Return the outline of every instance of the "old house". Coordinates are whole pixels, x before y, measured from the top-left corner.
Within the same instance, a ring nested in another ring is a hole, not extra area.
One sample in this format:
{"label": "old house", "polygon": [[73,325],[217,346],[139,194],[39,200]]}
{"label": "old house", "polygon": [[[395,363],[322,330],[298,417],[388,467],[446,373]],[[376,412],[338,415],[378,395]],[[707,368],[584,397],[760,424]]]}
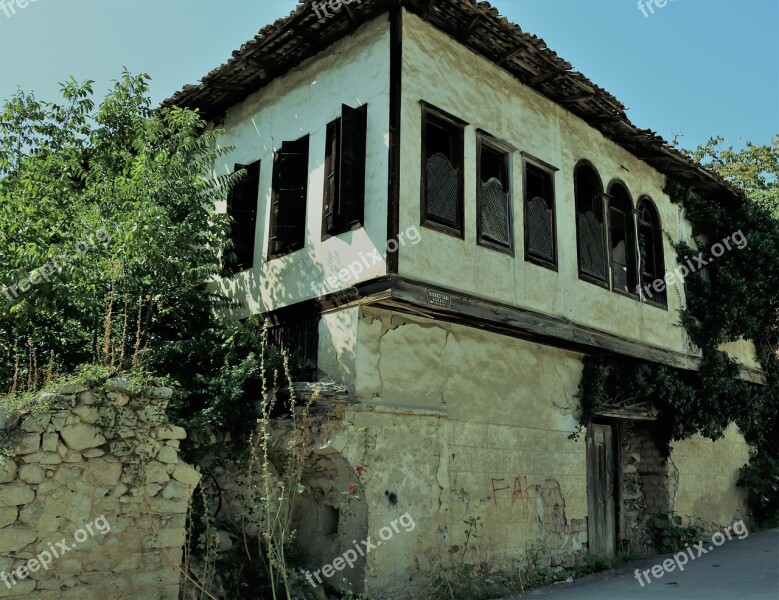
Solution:
{"label": "old house", "polygon": [[[220,171],[246,168],[248,175],[221,208],[234,216],[235,262],[221,286],[245,305],[244,314],[264,314],[274,323],[274,338],[312,361],[318,379],[341,383],[349,392],[323,428],[317,470],[308,477],[312,492],[300,517],[301,544],[312,565],[324,565],[367,535],[383,544],[330,580],[350,579],[358,588],[391,592],[423,585],[455,544],[462,544],[467,521],[478,517],[479,537],[472,543],[469,560],[497,565],[523,558],[528,547],[540,546],[552,565],[570,565],[580,553],[613,554],[620,545],[641,544],[650,515],[673,512],[708,523],[727,524],[742,513],[745,496],[735,485],[738,470],[748,459],[748,447],[734,425],[718,443],[698,438],[674,444],[670,459],[664,462],[647,431],[656,415],[652,406],[610,406],[580,439],[570,439],[578,424],[577,392],[584,355],[597,351],[695,370],[700,356],[677,321],[686,296],[682,281],[656,285],[677,263],[670,240],[691,239],[683,208],[670,202],[663,190],[669,175],[714,198],[733,199],[739,192],[668,146],[662,139],[631,124],[621,103],[487,3],[470,0],[337,0],[325,4],[305,2],[235,51],[229,61],[167,102],[200,109],[234,149]],[[340,510],[341,497],[359,465],[364,495],[356,517]],[[759,376],[750,343],[729,344],[747,379]],[[407,512],[416,526],[386,539],[377,533]]]}

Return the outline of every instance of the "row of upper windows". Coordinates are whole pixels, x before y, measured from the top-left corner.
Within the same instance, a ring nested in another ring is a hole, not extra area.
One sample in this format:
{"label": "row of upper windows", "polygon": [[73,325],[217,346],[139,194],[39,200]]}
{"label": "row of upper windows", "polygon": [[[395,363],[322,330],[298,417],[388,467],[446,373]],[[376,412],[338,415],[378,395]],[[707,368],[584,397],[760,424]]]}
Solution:
{"label": "row of upper windows", "polygon": [[[578,267],[580,278],[631,296],[644,298],[636,290],[664,277],[662,231],[658,214],[651,200],[642,196],[635,211],[628,190],[621,182],[611,182],[606,194],[596,170],[589,162],[581,161],[574,170]],[[422,113],[421,225],[464,238],[464,131],[467,123],[423,102]],[[364,222],[364,204],[367,104],[356,110],[343,104],[341,116],[326,126],[322,239],[359,227]],[[268,251],[269,261],[304,247],[308,179],[309,135],[294,141],[285,141],[274,154]],[[476,175],[477,243],[514,255],[513,206],[510,171],[512,148],[479,129],[477,133]],[[557,245],[554,177],[557,169],[526,154],[523,167],[525,260],[557,270]],[[244,168],[248,174],[230,192],[226,209],[232,220],[232,250],[226,258],[225,272],[229,274],[253,267],[260,168],[260,161],[247,165],[235,165],[236,170]],[[664,291],[650,297],[653,303],[667,304]]]}
{"label": "row of upper windows", "polygon": [[[364,223],[364,208],[366,140],[367,104],[357,109],[342,105],[342,116],[327,124],[324,172],[324,196],[322,222],[322,239],[359,227]],[[271,198],[271,206],[267,255],[268,261],[304,248],[307,196],[308,189],[309,135],[297,140],[282,142],[281,148],[274,153]],[[235,164],[235,170],[246,169],[246,177],[237,183],[228,196],[227,211],[231,218],[231,249],[225,258],[224,273],[229,274],[251,268],[254,260],[260,169],[260,160],[248,165]]]}
{"label": "row of upper windows", "polygon": [[[622,182],[613,181],[605,193],[598,173],[588,161],[580,161],[574,170],[575,209],[579,278],[635,298],[645,299],[637,290],[664,277],[662,229],[658,213],[650,198],[643,196],[635,210],[628,190]],[[468,124],[460,119],[422,102],[421,224],[461,238],[464,238],[464,131]],[[483,131],[477,129],[476,180],[477,244],[514,255],[512,193],[510,170],[512,148]],[[524,260],[552,269],[557,270],[557,247],[554,180],[557,169],[523,153]],[[665,291],[652,295],[650,302],[666,306]]]}

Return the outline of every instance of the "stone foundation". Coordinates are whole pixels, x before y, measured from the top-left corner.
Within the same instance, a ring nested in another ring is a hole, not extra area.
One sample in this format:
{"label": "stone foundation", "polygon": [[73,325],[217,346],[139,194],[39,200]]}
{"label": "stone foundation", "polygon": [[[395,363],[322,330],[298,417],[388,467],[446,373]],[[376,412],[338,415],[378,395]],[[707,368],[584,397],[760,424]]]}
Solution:
{"label": "stone foundation", "polygon": [[185,522],[190,498],[201,474],[178,458],[179,441],[185,438],[184,430],[169,423],[164,412],[172,391],[166,388],[142,389],[124,380],[110,380],[103,386],[91,388],[78,384],[67,384],[39,399],[54,407],[50,412],[13,417],[7,413],[0,415],[0,427],[14,455],[0,458],[0,598],[30,598],[34,600],[90,600],[98,598],[177,600],[179,593],[179,569],[185,537]]}

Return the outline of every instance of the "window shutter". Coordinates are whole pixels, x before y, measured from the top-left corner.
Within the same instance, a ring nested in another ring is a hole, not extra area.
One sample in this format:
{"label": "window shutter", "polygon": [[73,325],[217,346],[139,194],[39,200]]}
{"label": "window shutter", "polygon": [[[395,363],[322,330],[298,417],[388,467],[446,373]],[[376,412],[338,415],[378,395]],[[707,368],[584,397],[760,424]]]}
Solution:
{"label": "window shutter", "polygon": [[340,121],[340,160],[338,182],[338,201],[337,212],[340,227],[348,227],[356,223],[362,223],[364,216],[365,173],[366,149],[367,104],[355,109],[342,104],[342,117]]}
{"label": "window shutter", "polygon": [[338,183],[338,165],[340,161],[339,152],[340,118],[327,124],[326,136],[325,171],[323,207],[323,234],[332,232],[335,226],[336,207]]}
{"label": "window shutter", "polygon": [[276,153],[273,178],[270,247],[269,258],[303,248],[305,236],[305,217],[308,171],[308,150],[309,138],[306,136],[294,142],[283,142],[281,150]]}
{"label": "window shutter", "polygon": [[235,185],[228,198],[227,211],[231,218],[231,234],[232,248],[235,258],[226,265],[226,270],[232,273],[253,267],[253,263],[257,208],[260,167],[260,160],[248,165],[235,164],[235,172],[244,169],[248,172],[245,177]]}

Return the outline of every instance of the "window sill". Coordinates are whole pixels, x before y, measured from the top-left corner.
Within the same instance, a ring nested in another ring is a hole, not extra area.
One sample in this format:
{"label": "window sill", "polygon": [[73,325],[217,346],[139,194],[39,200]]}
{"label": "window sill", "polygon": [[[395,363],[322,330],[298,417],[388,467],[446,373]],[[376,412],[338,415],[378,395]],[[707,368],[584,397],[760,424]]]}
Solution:
{"label": "window sill", "polygon": [[331,231],[327,231],[322,233],[321,241],[324,241],[342,234],[357,230],[364,227],[363,221],[357,221],[355,223],[341,227],[332,229]]}
{"label": "window sill", "polygon": [[422,226],[459,239],[464,240],[464,231],[445,225],[429,220],[424,220],[419,224]]}
{"label": "window sill", "polygon": [[477,245],[509,256],[514,258],[514,252],[513,248],[501,245],[486,239],[477,240]]}
{"label": "window sill", "polygon": [[550,270],[558,272],[557,264],[531,255],[526,255],[524,261]]}
{"label": "window sill", "polygon": [[610,292],[609,286],[607,282],[588,275],[580,272],[579,275],[579,280],[595,285],[604,289]]}

